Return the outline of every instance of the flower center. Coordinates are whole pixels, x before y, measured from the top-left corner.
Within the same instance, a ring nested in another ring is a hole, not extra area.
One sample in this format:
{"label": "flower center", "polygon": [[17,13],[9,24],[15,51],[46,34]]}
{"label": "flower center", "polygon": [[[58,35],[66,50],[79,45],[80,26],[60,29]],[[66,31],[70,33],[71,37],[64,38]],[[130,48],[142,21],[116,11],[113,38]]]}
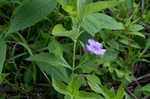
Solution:
{"label": "flower center", "polygon": [[95,50],[99,50],[99,47],[95,45],[92,45],[93,49]]}

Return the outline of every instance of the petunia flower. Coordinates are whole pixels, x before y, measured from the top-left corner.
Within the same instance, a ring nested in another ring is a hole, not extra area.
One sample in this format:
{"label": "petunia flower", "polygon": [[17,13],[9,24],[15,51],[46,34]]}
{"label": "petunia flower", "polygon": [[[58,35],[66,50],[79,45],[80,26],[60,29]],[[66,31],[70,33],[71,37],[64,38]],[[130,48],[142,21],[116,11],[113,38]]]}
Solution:
{"label": "petunia flower", "polygon": [[92,54],[100,55],[104,55],[106,51],[106,49],[102,49],[102,44],[93,40],[94,39],[89,39],[88,42],[89,44],[86,45],[86,50]]}

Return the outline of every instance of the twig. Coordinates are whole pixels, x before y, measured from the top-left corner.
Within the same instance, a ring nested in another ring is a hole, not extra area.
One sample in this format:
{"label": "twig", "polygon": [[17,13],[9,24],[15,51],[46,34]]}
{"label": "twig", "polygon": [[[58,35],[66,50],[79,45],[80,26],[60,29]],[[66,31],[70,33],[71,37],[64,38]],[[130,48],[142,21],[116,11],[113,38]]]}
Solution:
{"label": "twig", "polygon": [[80,76],[85,77],[89,76],[87,75],[89,74],[80,74]]}
{"label": "twig", "polygon": [[129,95],[135,99],[137,99],[137,97],[127,88],[125,88],[125,90]]}
{"label": "twig", "polygon": [[[140,81],[146,78],[149,78],[150,77],[150,73],[147,74],[142,76],[138,78],[130,83],[129,84],[129,85],[135,83],[138,85],[143,81]],[[146,81],[149,81],[150,79],[146,79]]]}
{"label": "twig", "polygon": [[150,97],[148,96],[143,97],[145,98],[141,98],[144,99],[149,99]]}
{"label": "twig", "polygon": [[147,74],[142,76],[136,79],[138,81],[148,77],[150,77],[150,73]]}

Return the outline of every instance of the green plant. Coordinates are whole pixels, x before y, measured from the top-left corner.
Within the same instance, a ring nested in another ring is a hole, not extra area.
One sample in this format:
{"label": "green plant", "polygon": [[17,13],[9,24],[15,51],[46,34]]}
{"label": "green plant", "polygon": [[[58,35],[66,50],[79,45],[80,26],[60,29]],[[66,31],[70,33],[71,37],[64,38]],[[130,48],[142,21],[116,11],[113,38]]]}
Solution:
{"label": "green plant", "polygon": [[[144,7],[144,3],[149,4],[148,0],[142,1],[142,9],[136,0],[85,0],[14,0],[0,0],[0,8],[5,8],[6,5],[13,10],[5,9],[0,9],[0,19],[1,17],[4,24],[0,25],[0,83],[4,82],[20,93],[14,97],[20,98],[21,95],[29,93],[40,98],[41,94],[37,92],[36,94],[30,93],[34,88],[38,86],[54,88],[59,93],[64,96],[58,95],[59,98],[70,99],[130,99],[130,96],[126,93],[124,89],[128,84],[137,79],[134,75],[134,69],[133,69],[138,62],[150,63],[148,59],[150,57],[149,53],[150,41],[149,36],[146,35],[144,25],[139,24],[139,21],[148,22],[150,15],[145,13],[149,12],[148,7]],[[88,39],[101,42],[101,44],[97,42],[96,43],[93,47],[100,46],[98,48],[104,51],[103,54],[99,54],[93,51],[93,52],[87,49]],[[147,96],[147,86],[143,88]],[[141,18],[139,11],[145,14]],[[13,13],[10,19],[9,15],[12,11]],[[57,93],[52,92],[52,96]],[[143,89],[139,83],[140,89]],[[115,90],[114,86],[118,86]],[[45,93],[50,93],[49,90]],[[11,79],[11,73],[13,76]],[[138,88],[136,90],[138,94]],[[3,97],[7,97],[4,94]],[[102,49],[102,44],[104,48]]]}

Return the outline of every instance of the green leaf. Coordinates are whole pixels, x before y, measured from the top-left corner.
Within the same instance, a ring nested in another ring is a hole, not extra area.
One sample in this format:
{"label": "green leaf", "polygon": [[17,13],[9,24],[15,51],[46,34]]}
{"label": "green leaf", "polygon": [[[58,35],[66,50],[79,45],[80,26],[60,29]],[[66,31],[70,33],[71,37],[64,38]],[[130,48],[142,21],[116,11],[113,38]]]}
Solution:
{"label": "green leaf", "polygon": [[74,99],[105,99],[101,96],[91,92],[81,91],[80,90],[79,95]]}
{"label": "green leaf", "polygon": [[26,44],[21,42],[19,42],[16,44],[23,46],[28,52],[32,57],[33,54],[31,48],[28,48],[30,47]]}
{"label": "green leaf", "polygon": [[59,3],[63,6],[72,5],[73,0],[57,0],[58,2]]}
{"label": "green leaf", "polygon": [[85,73],[90,73],[97,70],[97,69],[99,65],[98,60],[100,59],[96,59],[96,57],[97,56],[93,55],[84,54],[84,57],[83,55],[78,66],[78,68],[82,69],[82,72]]}
{"label": "green leaf", "polygon": [[105,64],[105,63],[109,63],[113,61],[115,61],[116,57],[117,59],[118,53],[117,51],[113,51],[108,49],[104,55],[101,59],[100,61]]}
{"label": "green leaf", "polygon": [[130,32],[131,35],[134,35],[139,36],[145,38],[145,35],[139,32]]}
{"label": "green leaf", "polygon": [[71,96],[67,95],[65,95],[64,99],[71,99]]}
{"label": "green leaf", "polygon": [[6,52],[7,48],[6,50],[7,45],[6,47],[6,42],[2,39],[0,37],[0,74],[1,74],[3,69],[4,63],[6,56]]}
{"label": "green leaf", "polygon": [[32,81],[33,75],[32,77],[33,73],[30,67],[28,68],[27,69],[24,74],[24,83],[26,88],[29,87],[29,83]]}
{"label": "green leaf", "polygon": [[77,0],[77,4],[78,16],[81,17],[81,15],[84,13],[82,13],[84,9],[86,6],[87,5],[90,3],[92,3],[92,0]]}
{"label": "green leaf", "polygon": [[81,76],[76,76],[72,75],[72,79],[69,85],[68,89],[70,89],[73,96],[77,96],[79,93],[79,88],[81,87],[82,81],[83,80]]}
{"label": "green leaf", "polygon": [[147,96],[150,96],[150,84],[145,85],[143,88],[144,93],[145,92]]}
{"label": "green leaf", "polygon": [[131,0],[124,0],[126,8],[128,9],[129,7],[131,9],[133,6],[133,1]]}
{"label": "green leaf", "polygon": [[143,54],[144,56],[144,54],[150,47],[150,39],[149,37],[146,41],[145,47],[143,51],[142,51],[139,56],[140,58]]}
{"label": "green leaf", "polygon": [[[82,15],[80,16],[86,16],[92,13],[93,13],[103,10],[107,8],[111,8],[117,5],[119,3],[116,1],[97,1],[99,2],[91,3],[85,6],[84,10],[82,11]],[[81,0],[81,1],[82,1],[83,0]]]}
{"label": "green leaf", "polygon": [[125,93],[125,99],[134,99],[127,93]]}
{"label": "green leaf", "polygon": [[55,0],[25,0],[25,2],[17,8],[15,10],[13,14],[13,16],[9,30],[9,33],[16,32],[20,30],[24,29],[31,26],[35,24],[41,20],[49,14],[51,14],[49,13],[53,11],[52,10],[56,7],[57,1]]}
{"label": "green leaf", "polygon": [[2,83],[9,74],[0,73],[0,84],[2,84]]}
{"label": "green leaf", "polygon": [[111,40],[107,42],[110,47],[114,49],[119,50],[119,46],[120,46],[118,42],[115,40]]}
{"label": "green leaf", "polygon": [[63,9],[71,15],[76,15],[76,11],[75,13],[73,6],[64,6]]}
{"label": "green leaf", "polygon": [[[126,45],[129,46],[130,45],[128,40],[126,39],[122,39],[118,41],[121,42],[121,43]],[[131,47],[136,48],[140,48],[140,47],[135,41],[131,41],[132,43],[131,42]]]}
{"label": "green leaf", "polygon": [[71,96],[71,92],[69,91],[68,86],[63,83],[63,82],[56,80],[53,78],[52,81],[52,85],[56,91],[62,94]]}
{"label": "green leaf", "polygon": [[46,63],[52,65],[52,66],[61,67],[65,67],[71,69],[70,65],[66,62],[64,58],[62,57],[47,53],[42,53],[32,56],[30,56],[27,60],[31,61],[40,62]]}
{"label": "green leaf", "polygon": [[68,37],[72,39],[72,40],[76,40],[80,35],[81,33],[74,32],[72,31],[68,31],[64,28],[62,24],[57,24],[53,29],[52,34],[59,37]]}
{"label": "green leaf", "polygon": [[106,99],[110,99],[114,98],[114,93],[106,88],[106,87],[103,86],[100,81],[99,78],[94,75],[91,75],[87,77],[88,81],[88,83],[90,87],[92,90],[105,96]]}
{"label": "green leaf", "polygon": [[106,95],[103,90],[99,85],[101,85],[101,83],[99,79],[99,77],[98,79],[95,75],[91,75],[87,77],[88,81],[88,83],[91,89],[96,92],[103,94],[105,97]]}
{"label": "green leaf", "polygon": [[147,50],[150,46],[150,39],[149,37],[146,41],[146,46],[144,50]]}
{"label": "green leaf", "polygon": [[84,18],[83,22],[81,24],[82,27],[88,32],[92,35],[93,35],[98,32],[102,29],[116,30],[120,30],[124,29],[124,28],[123,24],[120,23],[116,21],[111,17],[107,15],[99,13],[95,13],[95,14],[88,15],[88,16]]}
{"label": "green leaf", "polygon": [[41,71],[45,73],[49,76],[53,77],[54,79],[66,82],[68,82],[69,77],[68,76],[66,69],[63,67],[55,67],[49,64],[41,62],[36,62]]}
{"label": "green leaf", "polygon": [[0,7],[4,6],[2,5],[7,5],[13,2],[12,0],[11,2],[8,0],[0,0]]}
{"label": "green leaf", "polygon": [[72,38],[71,35],[72,37],[72,32],[71,31],[67,31],[63,26],[62,24],[57,24],[53,29],[52,34],[56,36],[64,36]]}
{"label": "green leaf", "polygon": [[102,85],[100,80],[97,76],[93,75],[88,76],[87,78],[90,84],[92,82],[99,85]]}
{"label": "green leaf", "polygon": [[136,32],[144,29],[145,28],[141,25],[137,24],[131,24],[129,27],[129,31]]}
{"label": "green leaf", "polygon": [[141,93],[144,91],[140,90],[143,88],[140,86],[136,86],[136,87],[133,94],[139,99],[141,99],[139,98],[143,95]]}
{"label": "green leaf", "polygon": [[125,92],[123,86],[121,85],[117,92],[117,94],[115,98],[116,99],[123,99],[123,98],[125,94]]}
{"label": "green leaf", "polygon": [[63,54],[62,49],[60,44],[57,40],[53,39],[53,40],[49,42],[48,47],[49,52],[59,56],[63,56]]}
{"label": "green leaf", "polygon": [[53,87],[54,87],[56,91],[60,92],[61,94],[68,95],[64,98],[69,98],[69,96],[74,96],[72,97],[78,96],[79,92],[79,88],[81,87],[82,81],[83,80],[81,76],[72,76],[70,79],[70,81],[68,85],[65,84],[59,80],[54,79],[53,77],[52,81],[53,79]]}
{"label": "green leaf", "polygon": [[116,73],[119,78],[123,78],[125,74],[125,72],[121,70],[115,69],[115,71]]}
{"label": "green leaf", "polygon": [[78,0],[57,0],[59,4],[60,3],[61,4],[63,9],[71,15],[76,15],[77,14],[76,7],[76,1]]}

